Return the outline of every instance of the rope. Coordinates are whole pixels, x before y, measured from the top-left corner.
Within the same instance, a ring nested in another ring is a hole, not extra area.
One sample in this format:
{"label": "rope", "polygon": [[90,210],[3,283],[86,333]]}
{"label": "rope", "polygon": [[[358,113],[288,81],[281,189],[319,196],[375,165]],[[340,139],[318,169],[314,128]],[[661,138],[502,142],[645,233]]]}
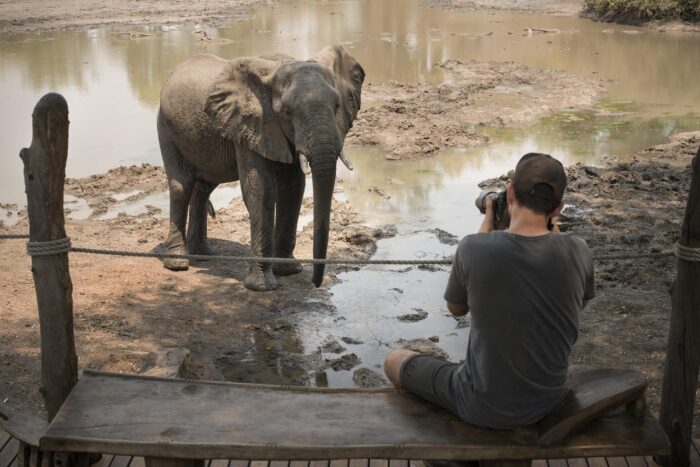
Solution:
{"label": "rope", "polygon": [[166,258],[178,259],[211,260],[254,261],[261,263],[276,264],[337,264],[360,265],[448,265],[452,264],[452,259],[448,258],[432,260],[373,260],[351,259],[306,259],[261,257],[253,256],[213,255],[174,254],[162,253],[138,252],[131,252],[116,250],[110,250],[75,247],[70,250],[79,253],[135,257],[144,257],[165,259]]}
{"label": "rope", "polygon": [[674,253],[679,259],[690,262],[700,262],[700,248],[694,248],[682,245],[680,243],[676,243],[674,247]]}
{"label": "rope", "polygon": [[27,242],[26,246],[28,255],[33,256],[46,256],[62,254],[71,251],[71,242],[69,237],[65,237],[61,239],[49,241],[43,241]]}
{"label": "rope", "polygon": [[[330,265],[334,264],[357,265],[452,265],[452,257],[430,260],[402,260],[324,259],[269,258],[253,256],[177,254],[149,252],[135,252],[120,250],[101,249],[78,247],[72,247],[70,240],[67,236],[66,238],[47,242],[27,242],[27,253],[31,256],[44,256],[71,252],[93,254],[117,256],[168,259],[209,260],[252,261],[270,264],[323,264]],[[694,248],[675,243],[673,251],[650,253],[626,253],[594,256],[594,260],[601,261],[606,261],[640,259],[658,259],[675,256],[684,261],[700,262],[700,248]],[[25,234],[0,234],[0,239],[21,239],[30,237]]]}

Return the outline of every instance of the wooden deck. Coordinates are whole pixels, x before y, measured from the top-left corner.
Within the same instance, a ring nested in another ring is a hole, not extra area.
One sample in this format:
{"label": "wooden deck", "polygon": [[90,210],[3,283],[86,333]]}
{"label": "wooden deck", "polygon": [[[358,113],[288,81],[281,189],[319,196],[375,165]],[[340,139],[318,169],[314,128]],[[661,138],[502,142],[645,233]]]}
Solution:
{"label": "wooden deck", "polygon": [[[274,461],[244,460],[227,460],[215,459],[207,462],[206,467],[423,467],[423,463],[419,460],[415,461],[376,459],[364,459],[305,461]],[[603,458],[594,458],[535,460],[532,467],[660,467],[651,458],[639,457],[613,457]],[[0,429],[0,467],[17,467],[17,450],[18,442]],[[92,467],[145,467],[144,458],[138,457],[104,455],[100,462]],[[700,467],[700,439],[695,439],[694,448],[691,452],[691,467]]]}

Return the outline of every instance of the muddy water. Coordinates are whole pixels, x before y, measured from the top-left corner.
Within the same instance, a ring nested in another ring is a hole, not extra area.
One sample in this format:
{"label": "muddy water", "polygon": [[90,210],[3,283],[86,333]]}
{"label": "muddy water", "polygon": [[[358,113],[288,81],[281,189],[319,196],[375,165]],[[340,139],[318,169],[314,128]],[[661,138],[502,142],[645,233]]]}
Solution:
{"label": "muddy water", "polygon": [[[156,26],[137,30],[148,35],[137,39],[109,30],[8,36],[0,37],[0,153],[0,203],[23,204],[21,167],[17,153],[31,138],[30,114],[35,101],[47,91],[59,91],[69,100],[71,125],[68,176],[81,177],[117,166],[144,162],[161,163],[154,124],[160,87],[172,68],[191,55],[205,52],[227,57],[277,52],[308,58],[329,43],[343,42],[365,67],[368,82],[439,82],[444,78],[434,64],[446,59],[511,60],[542,69],[562,69],[601,79],[608,90],[604,101],[595,109],[567,112],[544,119],[532,128],[484,130],[494,143],[482,148],[447,151],[425,160],[392,163],[376,150],[355,147],[349,151],[357,170],[339,170],[346,191],[341,195],[377,224],[397,223],[399,236],[380,242],[377,257],[432,258],[450,254],[455,246],[441,242],[432,229],[439,228],[458,237],[475,230],[480,218],[472,205],[478,181],[507,172],[522,153],[535,149],[552,153],[566,162],[593,161],[606,154],[625,154],[659,142],[677,131],[700,128],[700,37],[597,23],[577,18],[525,15],[503,12],[456,13],[421,8],[416,0],[353,0],[340,2],[291,2],[259,9],[253,18],[222,28],[206,30],[212,42],[200,42],[193,33],[195,26]],[[343,282],[330,289],[338,312],[328,317],[321,312],[308,314],[297,328],[309,352],[328,336],[350,337],[364,343],[345,346],[360,357],[363,366],[376,369],[387,349],[403,339],[436,337],[437,344],[457,359],[464,353],[465,326],[447,315],[441,296],[448,271],[374,267],[340,275]],[[167,198],[155,198],[134,206],[125,198],[119,208],[126,212],[139,212],[148,204],[165,204]],[[352,385],[351,372],[328,372],[328,385]],[[408,324],[396,318],[418,308],[429,313],[426,319]],[[216,198],[225,202],[238,195],[227,188]],[[16,207],[1,211],[11,223]]]}

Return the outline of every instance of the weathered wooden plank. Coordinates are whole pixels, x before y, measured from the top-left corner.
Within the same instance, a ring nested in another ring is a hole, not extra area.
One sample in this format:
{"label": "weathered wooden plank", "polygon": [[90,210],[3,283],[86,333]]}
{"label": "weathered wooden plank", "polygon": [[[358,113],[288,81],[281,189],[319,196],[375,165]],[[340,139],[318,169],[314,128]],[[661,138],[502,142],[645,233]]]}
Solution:
{"label": "weathered wooden plank", "polygon": [[628,467],[648,467],[647,463],[644,457],[639,456],[635,456],[633,457],[626,457],[625,459],[627,463]]}
{"label": "weathered wooden plank", "polygon": [[369,462],[369,467],[389,467],[389,460],[387,459],[370,459]]}
{"label": "weathered wooden plank", "polygon": [[624,457],[612,456],[608,457],[605,457],[609,467],[628,467],[626,461]]}
{"label": "weathered wooden plank", "polygon": [[348,467],[349,465],[349,460],[347,459],[335,459],[330,461],[330,467]]}
{"label": "weathered wooden plank", "polygon": [[549,459],[545,462],[547,462],[548,467],[567,467],[567,463],[566,459]]}
{"label": "weathered wooden plank", "polygon": [[289,465],[290,461],[286,460],[281,460],[277,461],[270,461],[269,463],[269,467],[289,467]]}
{"label": "weathered wooden plank", "polygon": [[562,439],[601,414],[621,405],[625,405],[643,397],[647,384],[646,377],[639,372],[627,370],[596,369],[592,370],[571,372],[568,383],[572,388],[560,406],[538,424],[539,436],[539,443],[543,445],[554,443]]}
{"label": "weathered wooden plank", "polygon": [[390,463],[389,466],[392,467],[409,467],[409,462],[408,460],[400,459],[390,459]]}
{"label": "weathered wooden plank", "polygon": [[0,454],[0,467],[8,467],[12,461],[16,458],[17,452],[19,445],[19,441],[13,438],[11,438],[5,445]]}
{"label": "weathered wooden plank", "polygon": [[289,467],[309,467],[310,462],[308,461],[290,461],[289,463]]}
{"label": "weathered wooden plank", "polygon": [[608,467],[608,463],[604,457],[588,457],[590,458],[586,458],[587,464],[588,462],[589,467]]}
{"label": "weathered wooden plank", "polygon": [[349,462],[348,466],[351,467],[369,467],[369,459],[350,459]]}
{"label": "weathered wooden plank", "polygon": [[543,459],[537,459],[532,461],[532,467],[547,467],[547,461]]}
{"label": "weathered wooden plank", "polygon": [[700,455],[694,443],[690,446],[690,465],[693,466],[700,466]]}
{"label": "weathered wooden plank", "polygon": [[[678,272],[676,280],[672,288],[672,308],[662,391],[662,397],[659,419],[671,442],[671,453],[669,458],[661,461],[663,464],[684,466],[689,464],[692,441],[693,412],[698,382],[698,367],[700,363],[700,289],[697,285],[700,281],[700,262],[693,262],[679,259],[677,264]],[[693,161],[693,172],[685,216],[679,241],[680,245],[700,249],[700,147]]]}
{"label": "weathered wooden plank", "polygon": [[0,451],[2,451],[7,443],[10,441],[10,435],[4,431],[0,430]]}
{"label": "weathered wooden plank", "polygon": [[117,455],[112,457],[112,459],[109,465],[109,467],[128,467],[131,460],[133,456],[123,455]]}
{"label": "weathered wooden plank", "polygon": [[91,465],[91,467],[109,467],[114,457],[113,455],[107,454],[103,454],[100,460],[96,463]]}
{"label": "weathered wooden plank", "polygon": [[249,467],[269,467],[270,460],[251,460],[249,464]]}
{"label": "weathered wooden plank", "polygon": [[133,457],[130,462],[129,467],[146,467],[145,460],[143,457]]}
{"label": "weathered wooden plank", "polygon": [[575,433],[562,442],[549,446],[539,446],[535,427],[508,431],[489,430],[466,424],[450,413],[413,395],[392,390],[350,390],[314,388],[293,388],[235,383],[208,383],[101,373],[86,371],[41,440],[43,450],[82,452],[105,452],[153,457],[266,459],[281,460],[384,458],[397,459],[425,458],[482,460],[578,457],[582,455],[645,455],[667,452],[667,440],[653,417],[635,418],[623,411],[615,417],[605,417],[590,423],[584,431]]}
{"label": "weathered wooden plank", "polygon": [[[229,467],[231,461],[227,459],[213,459],[209,466],[210,467]],[[235,467],[248,467],[248,461],[244,461],[246,463],[243,465],[239,465]]]}
{"label": "weathered wooden plank", "polygon": [[570,467],[588,467],[588,465],[585,458],[569,458],[571,459],[566,459],[567,466]]}
{"label": "weathered wooden plank", "polygon": [[[21,150],[20,156],[24,164],[24,175],[27,198],[30,238],[32,242],[59,240],[65,238],[63,202],[65,174],[68,145],[68,105],[60,94],[50,93],[40,99],[33,111],[33,134],[31,146]],[[32,256],[32,271],[34,279],[39,315],[41,342],[41,389],[50,421],[55,415],[77,380],[77,358],[74,342],[73,319],[72,284],[69,272],[67,252],[59,255]]]}

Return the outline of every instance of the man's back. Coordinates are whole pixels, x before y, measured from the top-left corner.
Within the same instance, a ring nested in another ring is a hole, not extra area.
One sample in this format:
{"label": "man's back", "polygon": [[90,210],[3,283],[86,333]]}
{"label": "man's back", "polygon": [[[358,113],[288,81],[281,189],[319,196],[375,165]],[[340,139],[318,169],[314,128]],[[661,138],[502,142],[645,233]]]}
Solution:
{"label": "man's back", "polygon": [[455,393],[460,395],[457,405],[461,418],[472,423],[495,428],[511,428],[535,423],[548,413],[564,396],[569,353],[578,336],[578,314],[584,302],[594,297],[593,267],[590,251],[582,240],[565,235],[554,234],[532,237],[497,231],[466,236],[458,247],[445,297],[449,303],[468,304],[471,315],[471,328],[466,359],[460,366],[453,381]]}

